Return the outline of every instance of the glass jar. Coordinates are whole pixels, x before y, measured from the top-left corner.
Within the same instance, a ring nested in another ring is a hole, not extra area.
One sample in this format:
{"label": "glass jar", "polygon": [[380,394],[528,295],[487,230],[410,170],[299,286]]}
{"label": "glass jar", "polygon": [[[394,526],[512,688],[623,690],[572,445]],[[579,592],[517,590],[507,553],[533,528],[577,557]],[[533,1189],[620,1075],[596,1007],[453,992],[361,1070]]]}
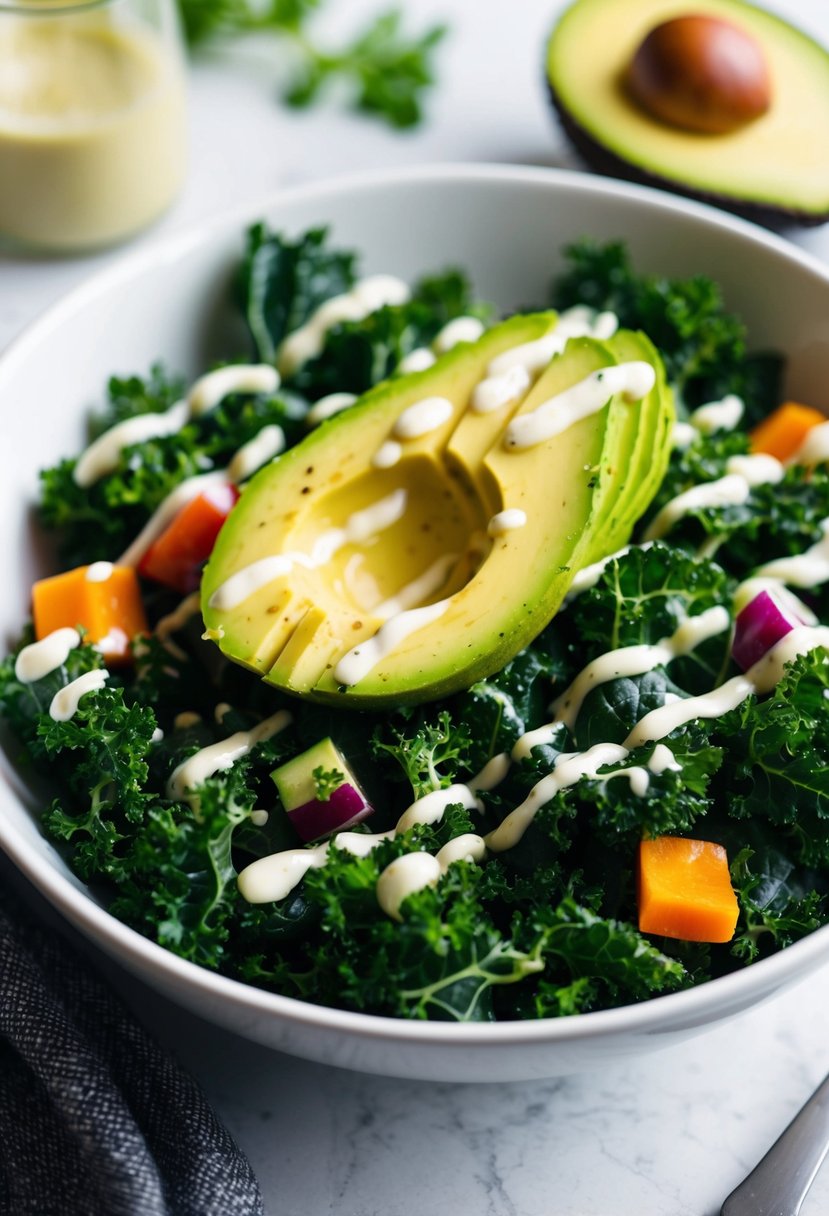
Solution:
{"label": "glass jar", "polygon": [[128,237],[160,215],[175,197],[183,180],[186,162],[186,97],[184,53],[174,0],[20,0],[10,3],[0,0],[0,235],[30,247],[56,251],[75,251],[106,245]]}

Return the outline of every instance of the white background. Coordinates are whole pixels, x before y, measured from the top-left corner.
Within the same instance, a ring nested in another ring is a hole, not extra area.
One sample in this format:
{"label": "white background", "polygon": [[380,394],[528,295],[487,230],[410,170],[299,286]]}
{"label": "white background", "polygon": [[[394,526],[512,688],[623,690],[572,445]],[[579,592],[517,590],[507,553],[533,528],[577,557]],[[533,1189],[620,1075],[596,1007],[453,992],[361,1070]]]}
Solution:
{"label": "white background", "polygon": [[[716,1216],[724,1197],[758,1159],[828,1068],[829,971],[825,971],[751,1013],[689,1043],[596,1074],[531,1084],[469,1086],[420,1084],[366,1077],[289,1059],[214,1029],[122,977],[114,976],[135,1009],[196,1075],[255,1166],[270,1213],[282,1216],[428,1216],[433,1213],[485,1216]],[[191,72],[191,168],[185,193],[164,220],[132,245],[140,247],[240,203],[266,197],[287,184],[375,167],[452,160],[575,166],[545,101],[542,70],[544,40],[563,4],[559,0],[407,0],[407,21],[413,30],[436,18],[448,20],[453,31],[439,59],[440,82],[423,129],[405,135],[328,105],[301,116],[281,109],[273,99],[279,52],[264,42],[200,59]],[[49,303],[119,253],[64,260],[28,258],[0,250],[0,348]],[[824,0],[779,0],[774,7],[829,44],[829,7]],[[325,32],[352,29],[383,0],[330,0]],[[829,226],[785,234],[829,263]],[[803,1214],[829,1212],[829,1166],[804,1205]]]}

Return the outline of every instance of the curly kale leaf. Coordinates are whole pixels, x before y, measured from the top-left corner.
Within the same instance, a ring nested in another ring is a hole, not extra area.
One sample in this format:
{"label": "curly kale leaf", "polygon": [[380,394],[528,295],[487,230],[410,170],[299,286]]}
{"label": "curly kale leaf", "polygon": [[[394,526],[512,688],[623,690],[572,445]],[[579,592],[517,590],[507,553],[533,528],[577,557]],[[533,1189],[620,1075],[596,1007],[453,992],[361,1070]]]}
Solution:
{"label": "curly kale leaf", "polygon": [[709,743],[703,731],[692,726],[674,734],[668,743],[674,758],[672,766],[663,769],[658,765],[651,768],[655,747],[649,744],[635,750],[623,761],[613,766],[612,775],[580,781],[577,792],[578,801],[591,807],[590,827],[602,841],[618,848],[622,837],[629,837],[623,846],[632,855],[641,836],[689,832],[697,819],[706,814],[710,806],[709,788],[711,778],[722,765],[722,751]]}
{"label": "curly kale leaf", "polygon": [[[695,616],[715,606],[730,603],[735,584],[720,566],[708,560],[658,542],[647,548],[633,548],[609,562],[596,585],[573,598],[560,620],[570,635],[579,639],[579,654],[582,662],[593,660],[608,650],[644,644],[651,645],[672,635],[686,618]],[[670,661],[670,673],[673,681],[692,692],[702,691],[716,682],[728,658],[730,637],[725,627],[719,634],[696,647],[691,653]]]}
{"label": "curly kale leaf", "polygon": [[823,879],[820,892],[815,889],[816,876],[804,873],[792,861],[771,844],[764,844],[758,850],[747,845],[738,852],[730,866],[732,882],[739,901],[741,913],[737,933],[731,947],[731,954],[747,962],[786,946],[815,930],[826,921],[827,882]]}
{"label": "curly kale leaf", "polygon": [[656,993],[681,986],[685,979],[685,969],[680,962],[665,955],[628,924],[600,917],[568,897],[556,906],[534,913],[533,929],[540,932],[539,951],[550,969],[565,970],[564,984],[568,986],[576,979],[592,978],[604,996],[603,1004],[619,1004],[626,1000],[642,1000]]}
{"label": "curly kale leaf", "polygon": [[442,275],[424,279],[415,284],[410,300],[398,305],[386,305],[370,313],[361,320],[339,322],[327,332],[321,353],[300,366],[287,382],[291,388],[312,400],[336,391],[346,391],[359,395],[396,372],[403,358],[417,348],[428,347],[442,327],[449,321],[464,314],[489,319],[491,308],[473,301],[469,282],[459,270],[448,270]]}
{"label": "curly kale leaf", "polygon": [[239,289],[247,321],[258,357],[265,362],[274,362],[280,345],[288,333],[301,327],[325,300],[348,291],[356,280],[355,264],[356,256],[353,252],[330,249],[327,244],[327,228],[310,229],[294,241],[269,229],[263,222],[248,229],[245,254],[240,271]]}
{"label": "curly kale leaf", "polygon": [[656,275],[641,275],[633,272],[627,247],[619,242],[600,244],[586,239],[565,249],[569,266],[553,283],[552,304],[559,309],[579,303],[616,312],[623,327],[645,331],[663,355],[669,378],[685,405],[689,408],[734,392],[747,401],[749,421],[768,412],[778,401],[781,361],[772,355],[746,357],[744,323],[725,310],[719,286],[706,276],[696,275],[686,279],[671,279]]}
{"label": "curly kale leaf", "polygon": [[733,816],[771,823],[787,838],[793,840],[799,859],[807,864],[829,864],[829,719],[826,693],[829,688],[829,669],[826,651],[820,648],[798,657],[791,663],[771,696],[761,700],[751,697],[717,721],[711,736],[727,750],[722,772],[729,792],[727,811]]}
{"label": "curly kale leaf", "polygon": [[[79,486],[75,479],[76,459],[65,460],[41,473],[40,517],[45,526],[57,534],[60,553],[67,565],[79,565],[98,559],[111,559],[125,549],[168,494],[183,480],[226,465],[235,452],[268,425],[280,426],[288,443],[296,442],[303,430],[304,407],[287,395],[231,393],[214,409],[190,420],[181,430],[122,449],[115,468],[89,486]],[[152,377],[145,382],[134,376],[129,382],[110,381],[110,404],[102,420],[110,425],[137,412],[153,412],[166,407],[169,396]],[[124,395],[123,384],[130,384],[130,394]]]}
{"label": "curly kale leaf", "polygon": [[[457,771],[465,768],[471,737],[463,725],[454,722],[448,710],[442,709],[431,722],[426,714],[418,724],[410,721],[405,728],[392,727],[387,738],[377,732],[372,743],[373,754],[379,758],[386,752],[397,761],[411,786],[412,794],[415,799],[436,790],[449,787],[457,778]],[[446,766],[451,766],[447,773]]]}
{"label": "curly kale leaf", "polygon": [[822,467],[809,470],[794,466],[786,470],[781,482],[753,486],[745,502],[719,506],[694,507],[670,529],[666,540],[672,545],[693,549],[704,543],[705,551],[737,578],[743,579],[765,560],[798,554],[823,538],[822,522],[829,516],[829,470]]}
{"label": "curly kale leaf", "polygon": [[684,448],[675,447],[672,452],[667,472],[643,520],[648,521],[669,501],[700,483],[714,481],[726,475],[728,462],[731,457],[749,454],[749,438],[743,431],[719,431],[710,435],[700,434]]}
{"label": "curly kale leaf", "polygon": [[324,876],[321,871],[307,875],[306,893],[322,903],[323,944],[314,951],[315,976],[319,985],[316,998],[401,1016],[444,1020],[485,1021],[493,1019],[492,987],[516,982],[542,967],[533,950],[519,947],[489,919],[478,895],[483,871],[467,862],[453,865],[435,888],[427,887],[410,895],[402,904],[400,924],[377,913],[375,888],[378,875],[391,858],[411,848],[411,841],[388,842],[367,858],[355,858],[336,850]]}
{"label": "curly kale leaf", "polygon": [[249,765],[240,760],[229,771],[210,778],[194,791],[198,813],[190,805],[154,803],[120,858],[117,893],[112,905],[113,913],[180,956],[215,969],[223,961],[229,919],[242,902],[235,885],[236,871],[232,854],[234,832],[249,819],[257,797],[249,782]]}

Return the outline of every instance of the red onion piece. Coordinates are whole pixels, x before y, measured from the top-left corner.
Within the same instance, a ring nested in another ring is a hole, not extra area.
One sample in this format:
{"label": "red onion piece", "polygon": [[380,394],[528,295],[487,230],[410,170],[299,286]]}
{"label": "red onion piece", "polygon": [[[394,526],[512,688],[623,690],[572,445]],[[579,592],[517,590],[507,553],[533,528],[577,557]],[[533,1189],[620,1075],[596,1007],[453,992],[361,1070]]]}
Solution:
{"label": "red onion piece", "polygon": [[373,807],[356,787],[346,782],[332,792],[327,801],[313,799],[288,812],[289,819],[299,835],[306,843],[356,825],[373,812]]}
{"label": "red onion piece", "polygon": [[791,610],[785,608],[771,591],[762,590],[743,609],[736,618],[732,654],[736,663],[745,671],[766,654],[770,649],[793,629],[803,623]]}

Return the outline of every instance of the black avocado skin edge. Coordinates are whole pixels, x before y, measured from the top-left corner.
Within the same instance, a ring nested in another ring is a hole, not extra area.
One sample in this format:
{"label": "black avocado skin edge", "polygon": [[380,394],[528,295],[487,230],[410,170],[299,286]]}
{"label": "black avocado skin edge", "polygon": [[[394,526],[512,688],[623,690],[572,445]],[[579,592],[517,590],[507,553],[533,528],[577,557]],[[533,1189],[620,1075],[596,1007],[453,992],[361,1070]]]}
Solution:
{"label": "black avocado skin edge", "polygon": [[725,194],[696,190],[677,179],[665,177],[643,170],[615,154],[596,140],[571,116],[545,73],[545,84],[551,101],[565,134],[589,168],[605,176],[619,178],[638,184],[659,188],[719,207],[777,232],[791,226],[816,227],[829,221],[829,210],[818,213],[753,202]]}

